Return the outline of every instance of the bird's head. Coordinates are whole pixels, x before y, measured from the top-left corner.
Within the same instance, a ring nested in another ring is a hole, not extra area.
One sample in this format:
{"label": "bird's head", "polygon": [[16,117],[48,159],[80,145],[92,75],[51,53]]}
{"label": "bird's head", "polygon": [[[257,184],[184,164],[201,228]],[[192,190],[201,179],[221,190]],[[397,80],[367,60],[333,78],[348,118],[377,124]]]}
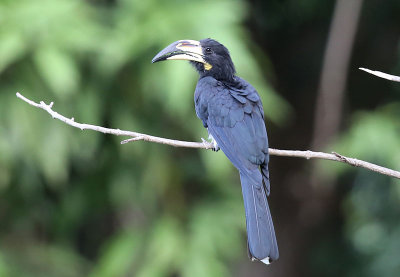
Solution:
{"label": "bird's head", "polygon": [[165,60],[188,60],[193,64],[199,73],[200,77],[211,76],[218,80],[230,82],[233,80],[235,73],[235,69],[228,50],[224,45],[212,39],[208,38],[200,41],[190,40],[180,40],[171,44],[158,53],[152,60],[153,63]]}

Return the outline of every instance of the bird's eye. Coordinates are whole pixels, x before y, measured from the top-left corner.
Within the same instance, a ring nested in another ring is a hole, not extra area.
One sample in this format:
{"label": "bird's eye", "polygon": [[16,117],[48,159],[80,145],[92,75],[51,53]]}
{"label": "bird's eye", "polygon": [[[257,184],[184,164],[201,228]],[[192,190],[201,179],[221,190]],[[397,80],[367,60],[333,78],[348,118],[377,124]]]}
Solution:
{"label": "bird's eye", "polygon": [[206,53],[208,54],[212,53],[212,49],[209,47],[208,46],[205,50]]}

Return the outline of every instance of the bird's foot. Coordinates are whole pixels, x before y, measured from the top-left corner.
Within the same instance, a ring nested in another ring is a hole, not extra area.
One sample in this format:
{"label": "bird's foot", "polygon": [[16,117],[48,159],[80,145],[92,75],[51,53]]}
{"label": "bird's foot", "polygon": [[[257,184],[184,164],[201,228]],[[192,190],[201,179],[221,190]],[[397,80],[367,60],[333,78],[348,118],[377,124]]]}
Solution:
{"label": "bird's foot", "polygon": [[212,146],[211,150],[216,152],[220,150],[220,149],[217,143],[211,135],[209,135],[209,137],[210,141],[207,140],[203,138],[201,138],[202,142],[207,145],[212,144]]}
{"label": "bird's foot", "polygon": [[220,148],[217,143],[217,142],[211,134],[209,134],[209,139],[211,140],[211,144],[212,142],[214,149],[213,147],[213,151],[217,152],[218,150],[219,152]]}

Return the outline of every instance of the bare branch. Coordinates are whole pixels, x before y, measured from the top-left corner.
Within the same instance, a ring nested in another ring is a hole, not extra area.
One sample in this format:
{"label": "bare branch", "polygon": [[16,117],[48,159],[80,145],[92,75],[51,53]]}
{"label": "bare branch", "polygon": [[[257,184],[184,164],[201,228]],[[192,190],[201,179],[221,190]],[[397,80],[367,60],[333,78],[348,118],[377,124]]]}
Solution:
{"label": "bare branch", "polygon": [[359,167],[367,169],[381,174],[400,179],[400,171],[398,171],[383,167],[372,163],[357,159],[344,156],[335,152],[330,153],[316,152],[311,151],[285,150],[274,149],[270,148],[269,151],[270,155],[280,156],[295,157],[310,159],[322,159],[340,162],[345,163],[351,165],[355,167]]}
{"label": "bare branch", "polygon": [[369,69],[363,68],[360,67],[359,69],[371,74],[391,81],[400,82],[400,77],[395,75],[392,75],[378,71],[374,71]]}
{"label": "bare branch", "polygon": [[116,129],[107,128],[94,125],[75,122],[73,117],[70,119],[52,110],[53,102],[48,105],[43,102],[37,103],[25,97],[17,92],[16,96],[31,105],[38,108],[42,109],[46,111],[51,115],[53,119],[57,119],[71,126],[78,128],[82,130],[91,130],[107,134],[110,134],[120,136],[128,136],[134,138],[133,140],[131,139],[125,140],[120,143],[124,144],[132,140],[133,141],[141,140],[163,144],[165,144],[177,147],[198,148],[209,149],[213,148],[212,144],[205,143],[199,142],[194,142],[180,141],[158,137],[135,132]]}
{"label": "bare branch", "polygon": [[[23,96],[17,92],[16,96],[27,103],[35,107],[45,110],[55,119],[57,119],[71,126],[84,130],[91,130],[107,134],[111,134],[119,136],[128,136],[132,138],[121,141],[121,145],[133,141],[140,141],[140,140],[152,142],[169,145],[176,147],[198,148],[203,149],[213,149],[213,144],[206,141],[200,142],[192,142],[175,140],[163,138],[135,132],[116,129],[111,129],[89,124],[83,124],[74,121],[74,118],[69,119],[58,113],[52,110],[53,102],[48,105],[43,102],[37,103]],[[309,159],[322,159],[341,162],[357,167],[361,167],[381,174],[400,179],[400,171],[397,171],[364,161],[352,158],[346,157],[335,152],[331,154],[320,152],[292,150],[282,150],[269,148],[270,155],[278,156],[295,157]]]}

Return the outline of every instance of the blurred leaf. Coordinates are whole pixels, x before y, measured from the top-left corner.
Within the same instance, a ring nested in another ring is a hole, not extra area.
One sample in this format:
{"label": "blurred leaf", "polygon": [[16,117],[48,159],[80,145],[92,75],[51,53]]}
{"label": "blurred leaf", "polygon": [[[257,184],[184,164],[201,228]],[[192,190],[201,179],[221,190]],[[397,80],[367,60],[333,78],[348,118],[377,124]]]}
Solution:
{"label": "blurred leaf", "polygon": [[142,235],[139,233],[131,230],[128,232],[124,232],[114,237],[103,250],[103,254],[100,259],[97,265],[93,270],[89,276],[100,277],[110,277],[127,276],[127,272],[132,271],[132,264],[134,263],[135,259],[139,258],[140,252],[139,253],[142,243]]}
{"label": "blurred leaf", "polygon": [[23,56],[26,49],[24,42],[20,35],[16,33],[7,32],[7,33],[0,34],[1,39],[0,46],[0,73],[11,64],[16,61]]}
{"label": "blurred leaf", "polygon": [[174,219],[164,216],[164,218],[157,221],[157,225],[152,228],[152,232],[148,238],[149,242],[146,251],[145,249],[146,261],[141,266],[139,271],[135,276],[145,277],[146,276],[167,276],[176,272],[178,264],[185,252],[184,237],[180,226]]}
{"label": "blurred leaf", "polygon": [[60,96],[66,97],[64,95],[76,92],[78,86],[79,78],[79,74],[75,64],[72,58],[66,53],[54,48],[47,47],[45,48],[41,48],[36,52],[35,56],[35,60],[39,71],[42,76],[48,84],[53,91]]}

